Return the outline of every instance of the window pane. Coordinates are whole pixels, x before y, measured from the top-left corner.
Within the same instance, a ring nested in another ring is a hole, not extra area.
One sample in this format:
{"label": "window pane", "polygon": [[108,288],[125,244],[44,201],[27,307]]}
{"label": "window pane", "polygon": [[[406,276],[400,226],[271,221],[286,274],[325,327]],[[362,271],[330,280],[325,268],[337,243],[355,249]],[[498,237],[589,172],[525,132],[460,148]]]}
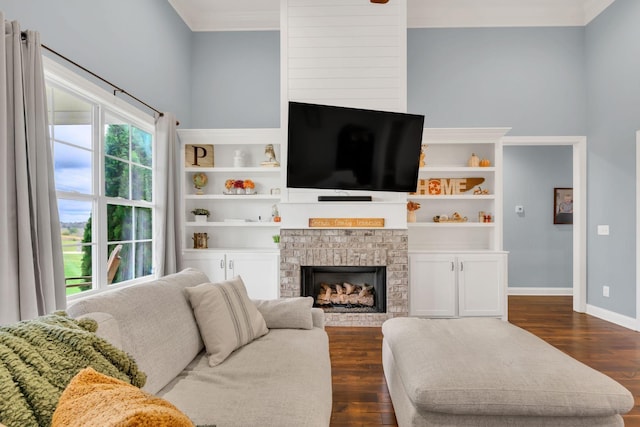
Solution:
{"label": "window pane", "polygon": [[[92,205],[91,201],[83,201],[64,199],[58,199],[58,205],[62,238],[65,279],[68,295],[91,289],[92,285],[92,262],[93,252],[92,223],[91,219]],[[68,286],[75,283],[81,286]]]}
{"label": "window pane", "polygon": [[76,145],[84,148],[91,149],[92,142],[91,135],[92,129],[90,124],[85,125],[57,125],[53,126],[54,138],[57,141],[61,141]]}
{"label": "window pane", "polygon": [[132,207],[119,205],[107,204],[107,222],[108,242],[117,242],[127,240],[131,240],[133,237],[133,226]]}
{"label": "window pane", "polygon": [[[92,289],[93,280],[91,273],[92,245],[83,245],[77,246],[63,246],[63,253],[64,267],[66,291],[66,295],[71,295]],[[89,270],[88,274],[83,274],[85,260],[89,265]]]}
{"label": "window pane", "polygon": [[152,201],[152,176],[151,169],[134,165],[132,165],[132,200],[139,200]]}
{"label": "window pane", "polygon": [[[115,260],[115,264],[108,266],[108,279],[110,274],[113,274],[113,278],[109,284],[114,284],[128,280],[133,279],[134,265],[132,255],[132,243],[127,243],[122,245],[122,248],[119,253],[119,260]],[[108,253],[111,255],[117,245],[108,245]]]}
{"label": "window pane", "polygon": [[91,152],[86,150],[60,143],[54,143],[54,173],[56,188],[57,191],[76,192],[87,194],[92,194],[92,169]]}
{"label": "window pane", "polygon": [[136,240],[144,240],[152,238],[152,210],[148,208],[136,208]]}
{"label": "window pane", "polygon": [[153,255],[152,250],[152,242],[145,242],[141,243],[136,243],[136,267],[135,276],[136,278],[146,276],[152,274],[152,259]]}
{"label": "window pane", "polygon": [[130,141],[129,134],[129,125],[125,124],[109,124],[105,126],[105,154],[125,160],[129,160],[129,145]]}
{"label": "window pane", "polygon": [[135,127],[132,127],[132,162],[151,167],[152,165],[152,135]]}
{"label": "window pane", "polygon": [[129,199],[129,164],[122,161],[111,158],[105,158],[105,194],[109,197],[119,197]]}
{"label": "window pane", "polygon": [[56,140],[68,142],[88,149],[92,149],[92,134],[91,134],[93,114],[93,105],[80,97],[58,88],[52,88],[48,94],[49,116],[51,128],[51,137]]}

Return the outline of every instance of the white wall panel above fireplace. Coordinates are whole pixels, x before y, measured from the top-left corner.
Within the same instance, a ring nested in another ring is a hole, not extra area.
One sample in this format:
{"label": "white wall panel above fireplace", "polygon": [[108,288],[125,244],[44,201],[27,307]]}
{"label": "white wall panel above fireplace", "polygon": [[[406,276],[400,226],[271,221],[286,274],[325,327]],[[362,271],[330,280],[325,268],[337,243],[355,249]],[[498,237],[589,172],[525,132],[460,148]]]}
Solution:
{"label": "white wall panel above fireplace", "polygon": [[321,2],[306,0],[281,0],[281,41],[283,105],[289,100],[402,112],[406,111],[406,0],[397,0],[383,5],[371,3],[367,0],[329,0]]}
{"label": "white wall panel above fireplace", "polygon": [[[281,0],[281,128],[288,129],[288,101],[305,102],[385,111],[406,112],[407,96],[407,17],[406,0],[395,0],[386,4],[374,4],[367,0]],[[315,211],[313,216],[347,217],[362,216],[372,216],[371,204],[332,204],[329,216],[328,205],[316,204],[317,196],[327,192],[311,190],[304,192],[288,188],[283,194],[283,202],[293,202],[283,206],[289,226],[305,227],[311,210]],[[389,203],[375,204],[377,216],[385,218],[387,227],[406,227],[405,197],[399,199],[396,194],[374,193],[374,200]],[[282,145],[282,161],[284,170],[288,159],[285,140]]]}

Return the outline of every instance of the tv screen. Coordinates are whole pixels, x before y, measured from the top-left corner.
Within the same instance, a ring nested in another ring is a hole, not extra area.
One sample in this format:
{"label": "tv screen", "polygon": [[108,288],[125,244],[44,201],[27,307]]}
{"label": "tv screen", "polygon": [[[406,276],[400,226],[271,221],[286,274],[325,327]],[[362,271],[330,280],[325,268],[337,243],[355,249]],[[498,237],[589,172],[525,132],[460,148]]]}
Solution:
{"label": "tv screen", "polygon": [[287,186],[293,188],[409,192],[416,191],[421,143],[425,116],[419,115],[294,102],[289,102]]}

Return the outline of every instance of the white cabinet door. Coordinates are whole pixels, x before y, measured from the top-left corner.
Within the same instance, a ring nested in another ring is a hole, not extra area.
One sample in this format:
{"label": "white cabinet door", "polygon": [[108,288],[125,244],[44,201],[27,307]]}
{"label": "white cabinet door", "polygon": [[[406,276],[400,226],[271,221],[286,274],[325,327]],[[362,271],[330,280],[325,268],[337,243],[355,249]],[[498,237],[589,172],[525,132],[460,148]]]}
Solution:
{"label": "white cabinet door", "polygon": [[505,272],[506,264],[505,260],[506,256],[502,254],[491,254],[483,255],[465,254],[458,257],[459,316],[503,316],[505,311]]}
{"label": "white cabinet door", "polygon": [[189,267],[197,269],[206,274],[211,282],[217,282],[225,280],[226,276],[226,258],[224,253],[219,253],[208,251],[204,251],[202,252],[193,252],[185,253],[183,257],[183,265],[185,268]]}
{"label": "white cabinet door", "polygon": [[456,297],[456,257],[448,255],[415,254],[409,256],[409,314],[413,316],[446,317],[456,316],[456,308],[457,304]]}
{"label": "white cabinet door", "polygon": [[246,287],[248,294],[251,299],[276,299],[279,295],[279,255],[268,253],[229,253],[227,256],[227,279],[240,275]]}

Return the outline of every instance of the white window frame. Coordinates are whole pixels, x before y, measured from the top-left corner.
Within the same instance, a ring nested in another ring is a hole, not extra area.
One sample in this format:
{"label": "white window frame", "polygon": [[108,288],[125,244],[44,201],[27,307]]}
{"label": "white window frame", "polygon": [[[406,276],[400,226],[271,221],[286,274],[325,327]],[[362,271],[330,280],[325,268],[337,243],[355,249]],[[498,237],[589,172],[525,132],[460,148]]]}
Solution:
{"label": "white window frame", "polygon": [[[155,240],[157,224],[157,197],[155,193],[156,165],[156,145],[155,118],[134,107],[103,88],[91,82],[49,58],[43,57],[44,72],[46,83],[68,91],[94,105],[93,114],[97,116],[95,121],[99,124],[93,130],[93,171],[93,195],[58,192],[58,197],[93,202],[95,218],[99,219],[93,230],[95,248],[92,259],[94,283],[93,288],[67,297],[67,301],[72,301],[97,293],[149,281],[156,278],[156,256],[157,244]],[[106,204],[124,202],[125,205],[134,207],[149,207],[148,203],[131,200],[123,200],[105,196],[104,181],[104,127],[106,114],[116,117],[152,135],[153,143],[152,163],[153,189],[151,206],[153,227],[151,240],[154,248],[154,254],[152,262],[152,274],[110,285],[106,284],[108,249],[106,222],[102,220],[106,215]],[[99,173],[94,173],[97,167]]]}

